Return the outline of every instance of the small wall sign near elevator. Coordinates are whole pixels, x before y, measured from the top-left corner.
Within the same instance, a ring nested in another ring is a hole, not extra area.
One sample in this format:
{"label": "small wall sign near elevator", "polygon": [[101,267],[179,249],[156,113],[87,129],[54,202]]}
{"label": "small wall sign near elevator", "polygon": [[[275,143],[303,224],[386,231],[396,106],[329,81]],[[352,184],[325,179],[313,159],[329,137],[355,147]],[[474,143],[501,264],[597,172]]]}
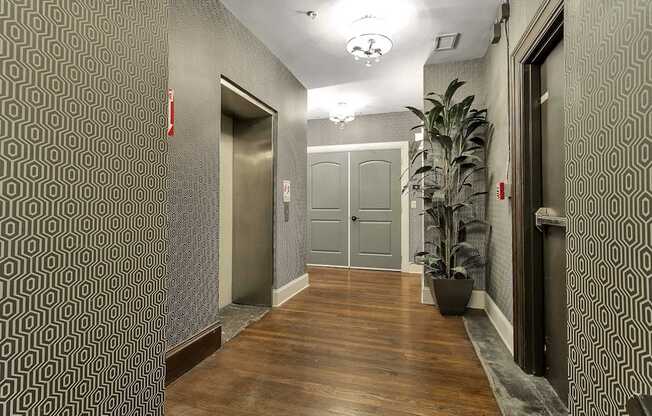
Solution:
{"label": "small wall sign near elevator", "polygon": [[285,222],[289,222],[289,204],[291,201],[291,182],[288,180],[283,180],[282,185],[282,195],[284,206],[284,218]]}

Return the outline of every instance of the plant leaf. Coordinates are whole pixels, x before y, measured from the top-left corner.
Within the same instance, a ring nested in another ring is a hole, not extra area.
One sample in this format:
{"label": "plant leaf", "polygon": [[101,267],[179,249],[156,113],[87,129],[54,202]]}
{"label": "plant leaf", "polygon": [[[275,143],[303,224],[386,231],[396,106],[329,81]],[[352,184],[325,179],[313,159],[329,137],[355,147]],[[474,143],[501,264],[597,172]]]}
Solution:
{"label": "plant leaf", "polygon": [[420,125],[415,126],[410,129],[412,131],[419,129],[424,127],[424,124],[420,124]]}
{"label": "plant leaf", "polygon": [[433,170],[433,167],[429,165],[425,165],[420,167],[414,172],[413,177],[416,175],[422,174],[430,171]]}
{"label": "plant leaf", "polygon": [[451,165],[457,164],[470,165],[480,164],[483,163],[482,158],[470,152],[464,152],[452,160]]}
{"label": "plant leaf", "polygon": [[477,249],[469,243],[467,242],[459,242],[452,247],[451,252],[451,256],[455,255],[459,250],[467,250],[472,252],[472,254],[476,254],[479,255],[479,253]]}
{"label": "plant leaf", "polygon": [[474,173],[486,169],[486,165],[481,167],[476,167],[468,171],[463,178],[457,191],[461,190],[462,186],[467,185],[471,185],[466,183],[467,179],[471,177]]}
{"label": "plant leaf", "polygon": [[471,256],[462,262],[462,266],[466,267],[473,266],[480,266],[484,264],[485,264],[485,262],[479,254]]}
{"label": "plant leaf", "polygon": [[423,154],[426,154],[426,158],[427,156],[427,152],[429,151],[424,149],[419,151],[412,156],[412,159],[411,164],[413,164],[415,163],[417,158]]}
{"label": "plant leaf", "polygon": [[423,121],[425,122],[426,121],[426,117],[423,112],[422,110],[416,108],[411,106],[407,106],[406,108],[416,115],[418,117]]}
{"label": "plant leaf", "polygon": [[434,135],[434,139],[440,143],[445,149],[450,149],[452,146],[452,142],[453,142],[452,138],[446,135],[436,134],[438,135]]}
{"label": "plant leaf", "polygon": [[433,208],[429,208],[425,210],[424,209],[424,213],[427,213],[432,219],[436,221],[438,217],[437,213],[436,212]]}
{"label": "plant leaf", "polygon": [[452,212],[454,212],[461,208],[466,207],[472,207],[472,205],[467,203],[458,203],[451,206],[452,210]]}
{"label": "plant leaf", "polygon": [[474,225],[478,224],[490,227],[491,226],[490,223],[487,222],[483,220],[477,219],[473,219],[465,222],[462,222],[462,227],[466,228],[472,225]]}
{"label": "plant leaf", "polygon": [[459,275],[463,276],[463,278],[467,278],[468,277],[468,273],[465,267],[459,266],[458,267],[452,268],[451,271],[453,272],[453,276],[455,277]]}
{"label": "plant leaf", "polygon": [[443,108],[443,105],[439,100],[430,98],[425,98],[426,101],[430,102],[433,106],[434,107],[430,110],[432,111],[432,109],[441,108]]}
{"label": "plant leaf", "polygon": [[462,86],[466,84],[466,82],[460,81],[456,78],[449,85],[444,95],[444,104],[447,105],[450,103],[457,90]]}
{"label": "plant leaf", "polygon": [[[467,147],[464,148],[464,152],[469,152],[478,150],[482,150],[484,147],[480,145],[476,144],[472,144],[471,146]],[[474,142],[469,142],[472,143]],[[468,142],[467,143],[468,145]]]}

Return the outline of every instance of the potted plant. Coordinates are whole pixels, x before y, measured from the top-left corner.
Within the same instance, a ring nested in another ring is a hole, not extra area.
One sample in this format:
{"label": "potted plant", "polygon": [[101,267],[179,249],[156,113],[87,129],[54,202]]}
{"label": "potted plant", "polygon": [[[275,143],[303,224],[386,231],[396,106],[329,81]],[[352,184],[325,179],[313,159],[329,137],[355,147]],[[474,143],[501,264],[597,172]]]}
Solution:
{"label": "potted plant", "polygon": [[404,190],[417,188],[423,192],[424,211],[427,221],[424,250],[415,254],[416,261],[424,266],[424,273],[442,315],[456,315],[463,314],[472,294],[474,283],[470,272],[484,266],[484,259],[477,246],[479,241],[487,241],[490,227],[479,215],[480,210],[483,214],[486,195],[486,168],[485,164],[488,132],[490,126],[486,118],[487,111],[473,109],[474,96],[469,96],[458,102],[454,100],[455,94],[465,83],[455,79],[450,84],[444,94],[428,93],[425,99],[432,107],[425,112],[413,107],[408,107],[423,123],[413,128],[424,128],[424,138],[423,142],[413,142],[411,146],[411,174]]}

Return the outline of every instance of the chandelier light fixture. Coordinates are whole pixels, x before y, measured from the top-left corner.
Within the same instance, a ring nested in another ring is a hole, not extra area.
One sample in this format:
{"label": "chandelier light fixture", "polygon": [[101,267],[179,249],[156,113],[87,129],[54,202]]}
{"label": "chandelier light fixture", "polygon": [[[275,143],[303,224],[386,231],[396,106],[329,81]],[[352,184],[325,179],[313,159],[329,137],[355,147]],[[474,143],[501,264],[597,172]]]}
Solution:
{"label": "chandelier light fixture", "polygon": [[341,129],[343,129],[347,123],[352,122],[355,118],[355,114],[351,107],[345,102],[340,102],[330,113],[329,118],[332,122]]}
{"label": "chandelier light fixture", "polygon": [[383,20],[371,15],[366,15],[361,18],[353,22],[353,35],[348,41],[346,46],[349,53],[353,56],[355,60],[364,60],[367,67],[373,66],[371,61],[380,62],[381,57],[385,55],[392,49],[393,43],[389,36],[385,31],[385,25]]}

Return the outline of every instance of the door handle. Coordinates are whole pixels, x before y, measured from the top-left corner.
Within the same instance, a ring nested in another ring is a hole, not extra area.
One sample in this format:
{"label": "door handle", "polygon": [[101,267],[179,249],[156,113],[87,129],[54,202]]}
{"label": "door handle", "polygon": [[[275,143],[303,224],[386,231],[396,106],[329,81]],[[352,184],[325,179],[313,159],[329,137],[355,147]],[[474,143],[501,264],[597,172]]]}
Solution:
{"label": "door handle", "polygon": [[356,216],[352,216],[351,219],[354,223],[355,222],[358,220],[358,217]]}
{"label": "door handle", "polygon": [[557,227],[566,228],[566,218],[558,215],[552,208],[543,207],[538,209],[535,213],[535,225],[541,232],[545,232],[545,226],[553,226]]}

